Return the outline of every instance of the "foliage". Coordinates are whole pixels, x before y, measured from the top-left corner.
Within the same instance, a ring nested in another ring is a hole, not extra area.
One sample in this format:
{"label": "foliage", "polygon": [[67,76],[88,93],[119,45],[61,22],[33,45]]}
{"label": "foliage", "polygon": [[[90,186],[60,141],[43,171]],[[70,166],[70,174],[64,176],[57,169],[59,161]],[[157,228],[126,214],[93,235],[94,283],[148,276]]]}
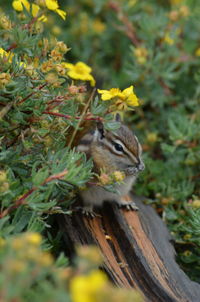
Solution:
{"label": "foliage", "polygon": [[[200,271],[199,267],[200,245],[198,238],[200,198],[199,179],[200,147],[200,133],[199,129],[200,115],[199,105],[200,101],[200,51],[199,36],[200,4],[196,1],[173,0],[169,1],[155,0],[146,1],[128,0],[117,0],[113,1],[95,0],[63,1],[62,10],[59,6],[51,7],[52,1],[37,0],[34,4],[39,7],[38,13],[33,6],[14,12],[11,7],[12,1],[2,2],[0,45],[0,123],[1,145],[0,160],[1,236],[9,238],[25,231],[46,232],[50,225],[50,219],[53,213],[69,213],[69,205],[73,202],[76,191],[84,186],[92,177],[92,163],[72,148],[77,133],[85,121],[104,121],[106,128],[112,130],[119,125],[113,121],[113,111],[130,109],[127,96],[119,94],[134,86],[132,99],[142,105],[126,113],[126,120],[136,133],[142,142],[146,168],[139,178],[134,190],[137,194],[144,195],[148,203],[151,203],[166,222],[174,239],[178,254],[178,261],[193,280],[200,281]],[[100,184],[110,186],[110,179],[124,178],[120,175],[108,177],[103,171],[99,178]],[[99,90],[100,97],[94,97],[94,92],[91,87],[96,83]],[[67,12],[66,21],[61,20],[65,16],[62,12]]]}
{"label": "foliage", "polygon": [[131,301],[142,302],[141,296],[135,291],[122,290],[114,288],[104,273],[97,269],[97,266],[101,264],[101,258],[96,248],[92,247],[88,248],[84,246],[77,251],[78,258],[77,265],[72,268],[66,268],[66,258],[61,254],[55,262],[52,256],[49,252],[42,249],[42,238],[39,233],[31,232],[27,232],[16,236],[12,236],[5,240],[1,239],[0,243],[1,247],[0,255],[1,259],[0,285],[1,297],[2,301],[48,301],[61,301],[88,302],[97,301],[102,302],[108,298],[110,302],[115,301],[115,294],[119,296],[119,301]]}
{"label": "foliage", "polygon": [[[49,33],[47,20],[53,16],[65,19],[66,12],[60,9],[57,1],[51,0],[30,2],[26,0],[16,0],[11,3],[15,11],[11,11],[9,15],[2,11],[0,21],[0,143],[0,198],[1,202],[0,221],[0,256],[1,262],[0,285],[1,290],[0,299],[6,301],[68,301],[79,302],[81,297],[82,301],[112,301],[117,290],[119,294],[119,301],[129,300],[142,301],[140,296],[136,291],[118,290],[111,285],[104,274],[97,269],[97,264],[93,265],[92,258],[86,268],[66,268],[66,260],[56,247],[61,235],[52,237],[52,217],[56,213],[70,214],[70,206],[73,202],[78,190],[84,189],[86,183],[90,181],[94,175],[92,171],[92,161],[87,159],[83,153],[78,153],[74,148],[76,137],[86,121],[91,124],[101,120],[107,129],[112,130],[119,128],[119,123],[113,121],[114,103],[122,96],[117,96],[103,103],[91,87],[95,85],[95,80],[92,74],[92,69],[85,63],[79,60],[76,64],[69,63],[68,53],[70,50],[65,43],[56,39]],[[110,182],[103,181],[103,174],[97,178],[97,185],[107,185],[109,190],[114,190],[113,181],[122,181],[124,176],[120,171],[116,171],[111,175],[106,175]],[[121,97],[121,105],[120,112],[134,105],[127,99],[133,96],[137,99],[132,87],[129,95]],[[40,233],[44,234],[46,238],[41,246],[42,240]],[[56,261],[50,251],[58,256]],[[89,282],[89,288],[84,286]]]}

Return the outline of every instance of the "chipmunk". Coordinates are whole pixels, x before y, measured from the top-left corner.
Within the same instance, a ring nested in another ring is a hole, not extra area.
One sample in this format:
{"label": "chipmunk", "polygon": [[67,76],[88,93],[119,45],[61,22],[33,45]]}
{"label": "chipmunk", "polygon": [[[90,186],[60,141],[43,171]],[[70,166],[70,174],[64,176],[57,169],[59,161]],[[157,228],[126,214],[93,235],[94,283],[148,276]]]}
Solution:
{"label": "chipmunk", "polygon": [[100,170],[104,169],[110,173],[111,173],[117,170],[124,172],[125,176],[123,183],[117,184],[116,188],[120,194],[110,192],[100,186],[88,185],[87,190],[80,191],[80,195],[83,201],[84,206],[83,211],[86,215],[94,216],[93,207],[96,206],[101,206],[105,200],[116,202],[120,207],[124,207],[128,210],[139,210],[129,195],[130,190],[136,179],[139,172],[144,170],[145,166],[141,158],[142,150],[141,146],[137,138],[131,130],[125,125],[121,121],[119,114],[116,114],[116,121],[121,122],[120,128],[114,132],[108,131],[104,128],[103,123],[98,122],[95,129],[85,134],[80,140],[76,148],[77,151],[84,152],[88,158],[92,157],[94,165],[94,173],[100,173]]}

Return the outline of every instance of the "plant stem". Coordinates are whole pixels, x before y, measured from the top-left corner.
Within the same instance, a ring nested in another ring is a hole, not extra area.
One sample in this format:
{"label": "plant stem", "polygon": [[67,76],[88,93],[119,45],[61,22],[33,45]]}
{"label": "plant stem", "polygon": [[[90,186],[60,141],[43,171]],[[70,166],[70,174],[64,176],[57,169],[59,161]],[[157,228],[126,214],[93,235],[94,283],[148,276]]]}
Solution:
{"label": "plant stem", "polygon": [[73,133],[72,134],[71,138],[69,142],[68,147],[70,147],[74,139],[77,132],[80,127],[81,124],[84,119],[84,117],[87,111],[91,101],[92,101],[93,97],[95,93],[96,89],[93,89],[93,90],[87,102],[81,115],[79,119],[79,121],[76,126]]}
{"label": "plant stem", "polygon": [[[14,204],[6,209],[0,213],[0,219],[1,219],[17,208],[21,205],[22,205],[26,203],[26,198],[29,196],[39,188],[40,187],[33,187],[26,193],[14,202]],[[65,170],[57,174],[50,176],[47,178],[45,180],[41,185],[44,185],[52,181],[53,180],[60,179],[64,177],[68,172],[69,171]]]}

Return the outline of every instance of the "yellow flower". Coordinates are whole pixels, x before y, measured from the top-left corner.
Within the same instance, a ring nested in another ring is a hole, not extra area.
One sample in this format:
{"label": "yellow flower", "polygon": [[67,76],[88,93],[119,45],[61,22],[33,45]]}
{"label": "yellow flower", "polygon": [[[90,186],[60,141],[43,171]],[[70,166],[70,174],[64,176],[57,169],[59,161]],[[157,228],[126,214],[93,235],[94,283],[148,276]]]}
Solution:
{"label": "yellow flower", "polygon": [[12,27],[12,23],[8,17],[3,13],[1,13],[0,16],[0,26],[4,29],[10,30]]}
{"label": "yellow flower", "polygon": [[40,234],[35,232],[31,233],[29,233],[25,234],[25,241],[27,241],[27,243],[37,246],[41,244],[42,240],[42,238]]}
{"label": "yellow flower", "polygon": [[56,12],[64,21],[66,18],[66,12],[60,9],[57,9]]}
{"label": "yellow flower", "polygon": [[49,10],[51,10],[56,11],[54,10],[58,9],[59,6],[56,0],[46,0],[46,5]]}
{"label": "yellow flower", "polygon": [[95,20],[93,24],[93,29],[96,33],[100,34],[105,31],[106,27],[105,23],[104,23],[99,19],[98,18],[96,19]]}
{"label": "yellow flower", "polygon": [[27,11],[28,10],[29,12],[30,8],[30,3],[26,0],[14,0],[12,3],[13,8],[17,11],[23,11],[24,6],[25,7]]}
{"label": "yellow flower", "polygon": [[98,178],[98,179],[102,185],[106,185],[111,183],[111,179],[109,175],[105,173],[101,173],[100,177],[99,175]]}
{"label": "yellow flower", "polygon": [[50,10],[55,11],[60,17],[61,15],[61,18],[65,20],[66,18],[66,12],[60,9],[59,10],[59,6],[57,0],[47,0],[45,1],[46,3],[46,7]]}
{"label": "yellow flower", "polygon": [[92,302],[97,301],[98,297],[101,293],[103,289],[106,285],[107,284],[107,280],[106,276],[103,272],[96,270],[95,271],[91,271],[88,275],[84,276],[77,276],[72,279],[70,283],[70,291],[71,297],[73,302]]}
{"label": "yellow flower", "polygon": [[192,235],[190,234],[185,234],[183,238],[185,239],[183,240],[186,240],[191,239]]}
{"label": "yellow flower", "polygon": [[52,72],[50,72],[50,74],[49,72],[45,78],[46,82],[50,84],[53,84],[58,81],[58,79],[57,74],[56,74]]}
{"label": "yellow flower", "polygon": [[113,174],[114,180],[118,182],[122,182],[124,180],[125,176],[125,174],[123,172],[119,171],[114,171]]}
{"label": "yellow flower", "polygon": [[122,91],[118,88],[113,88],[109,90],[102,90],[98,89],[98,93],[102,94],[101,95],[101,99],[104,101],[110,100],[114,100],[115,102],[115,104],[119,110],[125,110],[127,106],[139,106],[139,102],[138,99],[133,90],[133,86],[131,84],[131,86],[127,88]]}
{"label": "yellow flower", "polygon": [[0,183],[2,183],[6,181],[7,179],[7,175],[6,171],[2,170],[0,170]]}
{"label": "yellow flower", "polygon": [[183,255],[187,257],[191,256],[192,252],[188,250],[187,250],[185,251],[184,251]]}
{"label": "yellow flower", "polygon": [[6,51],[2,48],[0,48],[0,57],[7,57],[5,58],[9,57],[10,54],[8,54],[10,53]]}
{"label": "yellow flower", "polygon": [[200,48],[198,48],[197,50],[196,48],[195,54],[196,56],[200,56]]}
{"label": "yellow flower", "polygon": [[52,60],[48,60],[48,61],[42,63],[41,66],[41,71],[45,73],[48,72],[54,68],[54,66]]}
{"label": "yellow flower", "polygon": [[171,4],[173,5],[177,5],[181,3],[182,2],[184,1],[182,0],[170,0]]}
{"label": "yellow flower", "polygon": [[47,252],[43,252],[40,258],[36,260],[38,261],[37,262],[41,265],[45,267],[51,266],[53,263],[53,258],[51,254]]}
{"label": "yellow flower", "polygon": [[57,36],[60,35],[62,30],[61,27],[60,27],[56,25],[55,24],[52,28],[52,33]]}
{"label": "yellow flower", "polygon": [[104,101],[110,100],[117,97],[118,98],[123,98],[123,95],[120,89],[118,88],[112,88],[109,90],[102,90],[98,89],[98,93],[102,94],[101,99]]}
{"label": "yellow flower", "polygon": [[40,9],[41,8],[37,5],[33,3],[32,6],[32,13],[33,17],[37,17],[38,13]]}
{"label": "yellow flower", "polygon": [[189,8],[188,6],[184,5],[182,7],[181,5],[179,12],[180,10],[180,15],[183,17],[188,17],[190,13]]}
{"label": "yellow flower", "polygon": [[3,182],[5,183],[1,184],[0,189],[0,193],[4,193],[4,192],[8,191],[9,187],[9,183],[7,182]]}
{"label": "yellow flower", "polygon": [[3,248],[4,247],[6,243],[5,238],[4,240],[1,236],[0,238],[0,248]]}
{"label": "yellow flower", "polygon": [[26,73],[30,76],[37,76],[37,73],[33,64],[30,64],[26,66]]}
{"label": "yellow flower", "polygon": [[95,84],[95,80],[91,74],[92,69],[89,66],[82,62],[78,62],[75,64],[67,63],[63,63],[63,65],[67,70],[68,68],[67,75],[73,79],[78,80],[86,81],[90,81],[91,86],[94,86]]}
{"label": "yellow flower", "polygon": [[68,48],[66,44],[62,41],[58,41],[56,44],[55,48],[60,52],[63,53],[65,53],[71,49],[69,48]]}
{"label": "yellow flower", "polygon": [[11,77],[9,73],[0,73],[0,87],[4,87],[6,85],[11,81]]}
{"label": "yellow flower", "polygon": [[17,260],[12,259],[14,260],[11,259],[8,264],[8,267],[11,272],[11,273],[18,274],[25,271],[26,267],[26,263],[24,261],[16,259]]}
{"label": "yellow flower", "polygon": [[22,238],[18,237],[17,237],[13,239],[12,238],[11,245],[14,250],[20,250],[24,248],[24,240]]}
{"label": "yellow flower", "polygon": [[51,51],[50,56],[54,61],[61,61],[63,57],[63,54],[61,53],[60,52],[58,49],[55,48]]}
{"label": "yellow flower", "polygon": [[55,67],[56,72],[57,71],[59,75],[65,75],[65,69],[62,64],[56,64]]}
{"label": "yellow flower", "polygon": [[91,246],[92,245],[88,246],[78,246],[76,250],[77,252],[77,254],[80,260],[78,261],[82,262],[82,260],[85,264],[87,261],[90,268],[93,264],[97,265],[101,265],[103,261],[102,256],[99,251],[97,247],[95,246]]}
{"label": "yellow flower", "polygon": [[146,48],[144,47],[138,47],[134,49],[134,55],[136,56],[137,60],[137,61],[139,64],[143,64],[146,63],[147,58],[148,54],[148,52]]}
{"label": "yellow flower", "polygon": [[133,86],[131,86],[127,88],[122,91],[122,93],[126,101],[127,105],[132,106],[138,106],[139,104],[138,99],[137,97],[133,91]]}
{"label": "yellow flower", "polygon": [[153,144],[159,140],[157,133],[153,132],[149,132],[147,133],[147,137],[146,137],[148,142]]}
{"label": "yellow flower", "polygon": [[165,42],[170,45],[173,45],[174,44],[174,40],[172,39],[168,33],[164,36],[164,42]]}
{"label": "yellow flower", "polygon": [[196,208],[200,208],[200,199],[196,199],[192,202],[191,206],[192,204],[192,207]]}
{"label": "yellow flower", "polygon": [[173,10],[168,14],[170,15],[168,15],[170,20],[175,21],[177,21],[179,17],[179,12],[177,10]]}

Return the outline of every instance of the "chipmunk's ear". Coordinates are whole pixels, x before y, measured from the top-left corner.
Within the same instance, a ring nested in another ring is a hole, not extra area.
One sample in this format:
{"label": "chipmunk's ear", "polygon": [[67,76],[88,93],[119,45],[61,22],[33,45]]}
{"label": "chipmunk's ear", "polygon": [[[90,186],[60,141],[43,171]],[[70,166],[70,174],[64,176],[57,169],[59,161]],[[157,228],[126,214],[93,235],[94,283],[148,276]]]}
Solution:
{"label": "chipmunk's ear", "polygon": [[118,122],[122,122],[121,117],[119,113],[117,113],[115,117],[115,121]]}
{"label": "chipmunk's ear", "polygon": [[102,122],[98,122],[97,124],[97,128],[98,134],[101,140],[102,139],[105,137],[105,131],[104,126]]}

